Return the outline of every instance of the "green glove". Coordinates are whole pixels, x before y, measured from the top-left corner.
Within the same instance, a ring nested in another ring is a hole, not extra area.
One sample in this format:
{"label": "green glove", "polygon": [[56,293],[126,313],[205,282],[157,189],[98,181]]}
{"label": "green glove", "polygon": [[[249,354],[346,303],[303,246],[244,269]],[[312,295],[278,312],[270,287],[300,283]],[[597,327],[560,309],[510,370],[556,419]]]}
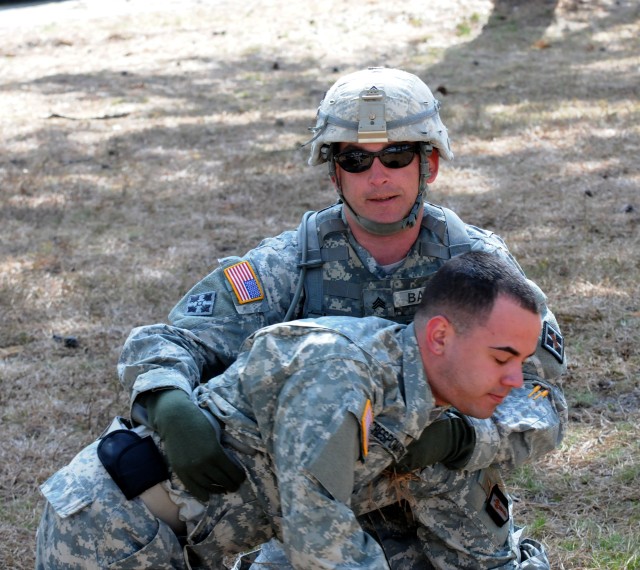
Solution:
{"label": "green glove", "polygon": [[405,472],[429,466],[439,462],[451,469],[460,469],[468,462],[475,446],[475,430],[461,413],[454,411],[447,411],[443,416],[425,428],[419,438],[409,444],[406,455],[398,462],[397,467],[398,471]]}
{"label": "green glove", "polygon": [[181,480],[189,492],[202,501],[207,502],[210,493],[216,493],[236,490],[245,478],[245,474],[241,466],[225,452],[220,443],[220,429],[216,430],[201,410],[190,398],[187,393],[179,389],[170,389],[143,394],[142,404],[146,407],[149,423],[162,439],[164,446],[164,450],[172,470]]}

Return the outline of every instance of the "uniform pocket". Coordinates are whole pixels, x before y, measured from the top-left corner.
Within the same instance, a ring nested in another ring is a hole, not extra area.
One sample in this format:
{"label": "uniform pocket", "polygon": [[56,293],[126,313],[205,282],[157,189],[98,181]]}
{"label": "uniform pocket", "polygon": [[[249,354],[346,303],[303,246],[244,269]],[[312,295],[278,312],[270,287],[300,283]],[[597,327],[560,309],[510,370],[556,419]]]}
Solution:
{"label": "uniform pocket", "polygon": [[222,559],[227,556],[233,556],[242,552],[246,552],[258,545],[266,542],[274,536],[274,532],[269,520],[265,514],[262,505],[256,499],[247,501],[236,493],[227,495],[233,498],[231,502],[224,501],[224,496],[212,496],[207,513],[189,537],[189,543],[184,550],[191,569],[213,569],[222,568]]}
{"label": "uniform pocket", "polygon": [[131,556],[108,565],[109,570],[139,570],[143,568],[158,570],[174,570],[187,568],[184,560],[181,546],[176,536],[167,524],[159,523],[157,532],[152,540]]}
{"label": "uniform pocket", "polygon": [[78,512],[92,503],[93,499],[90,492],[69,466],[66,466],[53,475],[44,483],[40,487],[40,491],[51,505],[59,517],[65,518]]}

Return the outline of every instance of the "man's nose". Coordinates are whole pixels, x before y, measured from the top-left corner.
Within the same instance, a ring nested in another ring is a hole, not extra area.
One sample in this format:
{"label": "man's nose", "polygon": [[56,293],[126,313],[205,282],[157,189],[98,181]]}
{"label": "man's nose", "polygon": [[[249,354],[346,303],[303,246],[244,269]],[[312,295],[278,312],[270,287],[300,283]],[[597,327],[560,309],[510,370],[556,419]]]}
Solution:
{"label": "man's nose", "polygon": [[521,365],[517,365],[510,369],[507,373],[502,380],[503,385],[508,386],[512,388],[521,388],[524,384],[524,378]]}
{"label": "man's nose", "polygon": [[379,157],[374,157],[373,162],[371,166],[368,171],[370,180],[378,181],[387,179],[389,175],[388,168],[383,165]]}

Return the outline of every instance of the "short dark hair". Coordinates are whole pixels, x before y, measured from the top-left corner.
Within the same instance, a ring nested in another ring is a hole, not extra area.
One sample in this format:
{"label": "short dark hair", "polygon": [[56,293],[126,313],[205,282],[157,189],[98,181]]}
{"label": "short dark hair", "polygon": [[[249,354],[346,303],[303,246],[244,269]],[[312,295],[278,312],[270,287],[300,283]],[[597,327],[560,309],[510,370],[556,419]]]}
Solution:
{"label": "short dark hair", "polygon": [[422,323],[437,315],[444,315],[461,333],[472,325],[484,323],[489,316],[499,295],[506,295],[524,309],[537,314],[541,314],[541,306],[533,290],[518,267],[499,254],[473,251],[455,257],[443,264],[427,283],[421,303],[416,314],[416,320]]}

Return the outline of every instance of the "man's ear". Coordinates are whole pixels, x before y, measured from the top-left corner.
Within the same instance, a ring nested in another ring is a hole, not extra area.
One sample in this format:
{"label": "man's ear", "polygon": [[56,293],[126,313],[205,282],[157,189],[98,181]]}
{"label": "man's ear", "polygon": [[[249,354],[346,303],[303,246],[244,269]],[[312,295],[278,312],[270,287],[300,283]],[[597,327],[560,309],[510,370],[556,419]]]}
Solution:
{"label": "man's ear", "polygon": [[436,315],[427,321],[425,328],[425,348],[435,355],[441,356],[444,352],[450,336],[453,332],[453,328],[449,320],[445,317],[441,315]]}
{"label": "man's ear", "polygon": [[435,180],[438,174],[439,168],[439,153],[435,147],[427,158],[429,166],[430,175],[426,182],[431,183]]}

